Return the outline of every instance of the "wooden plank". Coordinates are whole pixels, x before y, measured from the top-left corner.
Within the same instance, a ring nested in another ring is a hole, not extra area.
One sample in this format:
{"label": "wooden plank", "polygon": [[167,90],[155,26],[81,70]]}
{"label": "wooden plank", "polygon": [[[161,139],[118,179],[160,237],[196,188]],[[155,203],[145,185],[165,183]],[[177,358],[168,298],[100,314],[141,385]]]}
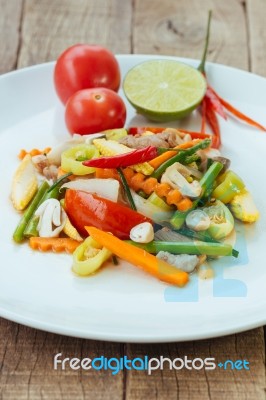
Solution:
{"label": "wooden plank", "polygon": [[1,38],[0,43],[0,74],[10,71],[16,68],[17,58],[20,42],[20,29],[21,19],[23,0],[0,0],[0,8],[1,12],[0,25]]}
{"label": "wooden plank", "polygon": [[76,43],[87,43],[103,45],[107,47],[115,53],[129,53],[131,48],[131,1],[109,0],[92,0],[88,1],[80,0],[64,0],[56,1],[44,0],[40,1],[36,0],[26,0],[25,7],[25,17],[23,23],[22,33],[23,41],[19,58],[18,66],[21,67],[56,59],[63,50]]}
{"label": "wooden plank", "polygon": [[119,357],[123,350],[122,344],[85,340],[51,334],[26,327],[0,319],[0,400],[29,399],[51,399],[56,400],[89,399],[114,400],[123,398],[123,373],[113,376],[111,371],[100,371],[92,370],[86,371],[74,370],[67,366],[65,370],[53,368],[54,355],[62,352],[62,358],[67,357],[81,359],[87,357],[91,358],[103,356],[110,358]]}
{"label": "wooden plank", "polygon": [[[128,357],[138,357],[142,358],[146,355],[157,358],[162,356],[171,360],[178,358],[184,359],[186,355],[189,360],[197,358],[215,358],[216,364],[229,360],[247,359],[250,363],[250,370],[223,370],[218,367],[211,371],[199,370],[189,370],[185,368],[179,370],[169,369],[169,362],[165,361],[165,366],[163,370],[157,369],[149,375],[140,371],[131,371],[127,375],[126,400],[146,400],[147,398],[165,400],[181,399],[186,400],[216,399],[223,400],[261,400],[265,399],[264,351],[263,353],[264,340],[262,329],[258,329],[236,335],[208,340],[193,342],[167,344],[143,345],[128,345]],[[177,362],[178,367],[181,362]]]}
{"label": "wooden plank", "polygon": [[206,29],[208,10],[212,9],[213,13],[208,60],[245,69],[248,69],[247,35],[244,10],[239,1],[234,0],[230,1],[208,0],[192,0],[188,1],[184,0],[175,1],[169,0],[136,0],[133,34],[133,48],[135,53],[176,55],[176,56],[200,59],[202,54]]}
{"label": "wooden plank", "polygon": [[249,45],[250,49],[251,69],[252,72],[262,75],[266,77],[266,33],[265,26],[266,4],[265,0],[247,0],[247,17],[249,33]]}

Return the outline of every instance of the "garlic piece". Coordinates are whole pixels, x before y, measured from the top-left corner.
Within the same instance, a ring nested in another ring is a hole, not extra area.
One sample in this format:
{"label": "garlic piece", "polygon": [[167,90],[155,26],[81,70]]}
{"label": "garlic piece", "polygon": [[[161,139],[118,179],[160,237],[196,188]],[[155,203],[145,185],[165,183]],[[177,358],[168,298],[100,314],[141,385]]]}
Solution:
{"label": "garlic piece", "polygon": [[60,202],[56,199],[48,199],[42,203],[38,208],[35,213],[36,216],[39,216],[39,222],[37,228],[40,237],[55,237],[59,236],[59,234],[64,228],[66,221],[66,214],[61,206]]}
{"label": "garlic piece", "polygon": [[149,222],[145,222],[140,224],[139,224],[132,228],[130,232],[130,239],[135,242],[140,243],[147,243],[151,242],[154,238],[154,232],[153,227]]}
{"label": "garlic piece", "polygon": [[203,231],[208,229],[211,223],[210,217],[209,217],[207,213],[201,210],[196,210],[189,212],[189,213],[186,218],[186,223],[187,227],[196,231]]}

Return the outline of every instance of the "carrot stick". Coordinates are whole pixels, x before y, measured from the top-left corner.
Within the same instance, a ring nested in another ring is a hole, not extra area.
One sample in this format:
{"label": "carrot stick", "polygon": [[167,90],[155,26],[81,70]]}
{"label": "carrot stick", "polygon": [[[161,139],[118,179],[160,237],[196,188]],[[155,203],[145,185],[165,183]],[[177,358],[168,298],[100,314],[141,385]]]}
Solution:
{"label": "carrot stick", "polygon": [[73,253],[78,246],[80,245],[80,241],[78,241],[68,238],[60,238],[56,237],[51,238],[47,237],[31,237],[29,241],[29,243],[30,247],[34,250],[38,250],[44,252],[48,251],[61,252]]}
{"label": "carrot stick", "polygon": [[122,241],[113,235],[90,226],[85,228],[93,239],[119,257],[141,268],[148,273],[167,283],[179,286],[184,286],[188,282],[189,278],[187,273],[157,258],[151,254],[128,243]]}
{"label": "carrot stick", "polygon": [[[156,169],[163,163],[172,157],[177,154],[177,152],[172,150],[170,150],[162,154],[150,161],[149,162],[150,165],[155,169]],[[175,147],[175,149],[179,149],[182,150],[187,149],[193,146],[201,141],[200,139],[196,139],[186,142],[183,143]]]}
{"label": "carrot stick", "polygon": [[238,110],[225,100],[222,98],[218,96],[220,101],[225,108],[231,113],[238,118],[244,121],[248,124],[257,128],[261,130],[266,131],[266,127],[258,123],[249,117]]}

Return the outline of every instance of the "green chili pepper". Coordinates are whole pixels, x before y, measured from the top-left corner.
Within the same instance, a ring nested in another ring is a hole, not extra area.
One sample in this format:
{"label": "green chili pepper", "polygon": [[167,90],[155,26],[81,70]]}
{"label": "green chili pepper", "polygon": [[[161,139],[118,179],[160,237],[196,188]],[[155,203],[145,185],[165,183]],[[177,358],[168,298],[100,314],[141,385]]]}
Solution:
{"label": "green chili pepper", "polygon": [[214,190],[212,194],[213,197],[221,201],[226,204],[233,200],[234,197],[241,192],[242,189],[244,189],[245,185],[241,178],[235,173],[233,171],[229,170],[223,176],[223,180]]}
{"label": "green chili pepper", "polygon": [[121,168],[117,168],[117,171],[119,175],[123,186],[127,197],[131,207],[133,210],[137,211],[137,209],[128,185],[125,177],[123,172]]}
{"label": "green chili pepper", "polygon": [[228,207],[218,200],[216,200],[215,204],[209,207],[203,208],[203,210],[207,213],[211,220],[211,224],[207,231],[211,236],[213,238],[217,240],[223,239],[231,233],[234,227],[234,219]]}
{"label": "green chili pepper", "polygon": [[104,262],[110,258],[112,254],[109,250],[103,247],[103,249],[92,237],[88,237],[81,245],[77,247],[73,254],[73,265],[72,267],[73,271],[79,275],[84,276],[90,275],[100,268]]}

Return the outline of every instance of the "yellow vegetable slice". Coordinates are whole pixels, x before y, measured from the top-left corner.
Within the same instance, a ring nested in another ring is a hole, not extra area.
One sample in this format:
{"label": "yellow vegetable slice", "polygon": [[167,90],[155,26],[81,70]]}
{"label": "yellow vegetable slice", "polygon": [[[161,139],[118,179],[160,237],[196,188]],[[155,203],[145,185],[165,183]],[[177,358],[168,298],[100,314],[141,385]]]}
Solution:
{"label": "yellow vegetable slice", "polygon": [[31,159],[31,157],[29,154],[24,157],[16,171],[12,181],[11,198],[13,204],[16,210],[20,211],[24,210],[31,200],[37,191],[38,187],[38,182],[34,166]]}

